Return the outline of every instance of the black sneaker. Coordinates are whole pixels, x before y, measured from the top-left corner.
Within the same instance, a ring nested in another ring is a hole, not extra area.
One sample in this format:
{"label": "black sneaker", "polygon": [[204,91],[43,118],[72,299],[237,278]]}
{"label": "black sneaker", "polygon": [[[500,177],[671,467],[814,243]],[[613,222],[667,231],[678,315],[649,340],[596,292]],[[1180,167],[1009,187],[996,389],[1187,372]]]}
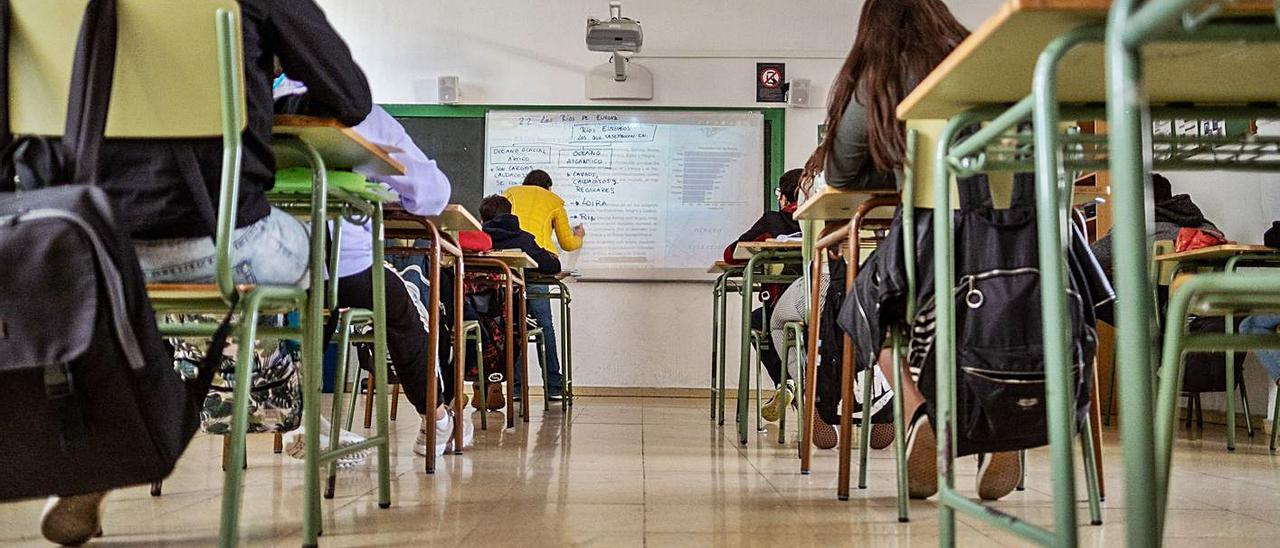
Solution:
{"label": "black sneaker", "polygon": [[549,401],[561,401],[564,399],[563,390],[561,389],[552,389],[547,392],[546,396]]}
{"label": "black sneaker", "polygon": [[925,499],[937,493],[937,440],[923,405],[916,412],[908,426],[906,447],[909,497],[913,499]]}
{"label": "black sneaker", "polygon": [[1018,451],[1010,451],[990,454],[979,454],[979,468],[976,480],[977,492],[981,500],[990,501],[999,500],[1013,491],[1021,481],[1022,473],[1021,463]]}

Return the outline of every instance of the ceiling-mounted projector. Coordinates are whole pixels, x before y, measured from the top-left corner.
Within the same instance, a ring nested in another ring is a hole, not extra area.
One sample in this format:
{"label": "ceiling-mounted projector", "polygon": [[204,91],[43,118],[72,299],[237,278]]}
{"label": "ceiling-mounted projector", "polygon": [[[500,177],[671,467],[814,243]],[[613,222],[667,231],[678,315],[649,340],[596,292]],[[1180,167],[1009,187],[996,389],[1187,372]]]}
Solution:
{"label": "ceiling-mounted projector", "polygon": [[640,49],[643,41],[643,34],[640,22],[632,19],[621,16],[621,2],[613,0],[610,4],[610,18],[604,21],[594,18],[587,19],[586,38],[586,43],[589,51],[637,53]]}
{"label": "ceiling-mounted projector", "polygon": [[632,99],[647,100],[653,97],[653,77],[649,71],[638,64],[632,64],[630,57],[640,50],[643,42],[643,32],[639,21],[621,16],[621,2],[613,0],[610,4],[610,18],[606,20],[591,18],[587,20],[585,41],[589,51],[612,53],[610,62],[593,68],[587,75],[587,96],[591,99]]}

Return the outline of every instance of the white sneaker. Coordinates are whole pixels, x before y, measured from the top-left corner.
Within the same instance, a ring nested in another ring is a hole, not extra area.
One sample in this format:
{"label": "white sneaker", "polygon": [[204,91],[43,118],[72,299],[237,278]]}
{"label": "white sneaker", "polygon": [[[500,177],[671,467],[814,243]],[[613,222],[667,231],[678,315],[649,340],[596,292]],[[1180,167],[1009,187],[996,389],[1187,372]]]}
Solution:
{"label": "white sneaker", "polygon": [[473,422],[469,413],[462,413],[462,419],[463,441],[462,448],[454,447],[451,437],[448,449],[455,453],[461,453],[462,449],[473,446],[475,430]]}
{"label": "white sneaker", "polygon": [[[305,455],[305,446],[304,427],[289,433],[285,450],[288,455],[296,459],[303,459]],[[343,456],[337,461],[338,467],[343,468],[354,466],[365,461],[371,453],[369,449]],[[328,451],[331,425],[326,417],[321,416],[319,441],[321,451]],[[343,429],[339,435],[339,447],[344,447],[364,442],[367,438]]]}
{"label": "white sneaker", "polygon": [[[442,456],[450,445],[453,427],[452,414],[447,412],[444,418],[435,421],[435,445],[434,450],[436,456]],[[427,425],[427,417],[423,416],[419,433],[415,441],[413,452],[420,456],[427,456],[427,451],[426,431]]]}

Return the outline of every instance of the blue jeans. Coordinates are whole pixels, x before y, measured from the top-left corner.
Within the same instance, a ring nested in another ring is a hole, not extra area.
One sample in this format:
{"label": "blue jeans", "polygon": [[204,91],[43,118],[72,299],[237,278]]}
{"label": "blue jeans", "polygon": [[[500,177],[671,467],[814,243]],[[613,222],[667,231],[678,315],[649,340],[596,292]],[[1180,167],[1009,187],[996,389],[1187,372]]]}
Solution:
{"label": "blue jeans", "polygon": [[[231,247],[233,276],[237,284],[285,285],[306,287],[309,252],[308,226],[282,210],[273,208],[268,216],[252,224],[235,230]],[[215,247],[210,237],[157,240],[136,240],[134,245],[146,282],[182,282],[207,283],[213,281],[215,276]]]}
{"label": "blue jeans", "polygon": [[[1280,327],[1280,315],[1260,315],[1246,317],[1241,323],[1238,331],[1243,334],[1275,335],[1278,327]],[[1272,350],[1254,350],[1255,355],[1267,370],[1273,381],[1280,380],[1280,351]]]}
{"label": "blue jeans", "polygon": [[[547,363],[540,364],[547,373],[549,387],[544,387],[548,394],[560,394],[563,388],[563,379],[559,365],[555,332],[552,314],[552,301],[547,299],[534,299],[530,298],[527,302],[529,312],[534,318],[538,326],[543,331],[545,339]],[[550,294],[550,286],[543,284],[530,284],[527,289],[528,295],[533,296]]]}

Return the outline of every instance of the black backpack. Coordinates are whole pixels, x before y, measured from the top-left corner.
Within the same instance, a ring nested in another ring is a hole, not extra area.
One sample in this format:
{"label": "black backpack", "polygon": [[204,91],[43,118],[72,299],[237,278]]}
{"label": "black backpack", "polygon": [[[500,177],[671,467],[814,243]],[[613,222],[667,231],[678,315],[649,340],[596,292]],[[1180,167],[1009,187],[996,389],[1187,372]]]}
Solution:
{"label": "black backpack", "polygon": [[[87,493],[160,480],[170,472],[198,426],[198,412],[215,368],[206,366],[194,383],[184,385],[160,336],[130,238],[116,221],[116,215],[103,190],[84,183],[93,182],[98,150],[104,134],[116,38],[115,1],[92,0],[79,33],[65,136],[62,140],[9,136],[8,100],[2,101],[3,155],[0,159],[0,306],[0,385],[5,388],[0,414],[0,500]],[[7,90],[9,4],[0,3],[3,20],[1,89]],[[227,330],[225,321],[209,354],[220,356]],[[22,190],[14,193],[15,175]]]}
{"label": "black backpack", "polygon": [[[994,209],[986,175],[979,175],[958,181],[961,209],[956,215],[955,236],[957,281],[955,286],[957,359],[956,400],[958,429],[956,456],[1039,447],[1048,444],[1036,217],[1033,174],[1016,174],[1013,200],[1010,209]],[[1068,307],[1073,366],[1071,391],[1079,424],[1088,414],[1096,339],[1094,306],[1111,299],[1111,289],[1078,228],[1072,225],[1068,258]],[[936,361],[934,343],[935,302],[931,284],[925,284],[913,323],[910,361],[921,370],[919,386],[926,396],[928,413],[935,418]]]}
{"label": "black backpack", "polygon": [[[1183,380],[1182,389],[1183,393],[1201,393],[1228,392],[1226,384],[1226,352],[1187,352],[1184,358]],[[1224,317],[1207,316],[1190,319],[1187,328],[1190,333],[1224,333],[1226,325]],[[1243,366],[1248,352],[1238,351],[1234,353],[1235,380],[1237,385],[1244,381]],[[1238,316],[1235,322],[1237,330],[1243,318]]]}

